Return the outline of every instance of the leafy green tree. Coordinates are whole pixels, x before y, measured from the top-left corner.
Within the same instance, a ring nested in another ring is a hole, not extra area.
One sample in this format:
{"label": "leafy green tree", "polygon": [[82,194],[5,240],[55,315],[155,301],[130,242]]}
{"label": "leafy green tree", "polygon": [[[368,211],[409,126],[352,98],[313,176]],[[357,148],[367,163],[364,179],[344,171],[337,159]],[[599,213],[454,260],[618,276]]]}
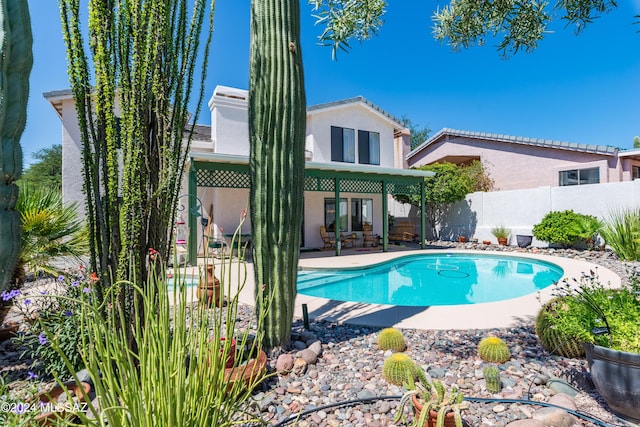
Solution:
{"label": "leafy green tree", "polygon": [[491,177],[490,173],[484,163],[478,160],[473,160],[469,165],[464,165],[462,171],[468,178],[471,192],[486,192],[494,190],[494,181]]}
{"label": "leafy green tree", "polygon": [[633,139],[633,148],[640,148],[640,136],[635,136]]}
{"label": "leafy green tree", "polygon": [[51,147],[43,148],[32,155],[37,161],[29,166],[24,172],[20,181],[22,184],[31,186],[53,188],[61,190],[62,186],[62,144],[56,144]]}
{"label": "leafy green tree", "polygon": [[[85,32],[80,19],[80,0],[59,0],[63,32],[67,48],[69,78],[78,116],[82,147],[84,186],[89,233],[91,269],[99,274],[100,282],[95,286],[99,294],[115,280],[128,279],[142,286],[147,283],[148,271],[147,255],[152,247],[166,260],[171,246],[171,231],[175,222],[176,207],[194,124],[189,124],[189,119],[196,120],[202,103],[205,74],[212,31],[213,3],[206,0],[183,1],[179,0],[88,0],[88,44],[83,41]],[[202,71],[196,109],[192,116],[188,110],[192,89],[197,80],[197,71]],[[120,301],[127,308],[133,293],[131,286],[123,286]],[[201,36],[204,25],[208,25],[204,44]]]}
{"label": "leafy green tree", "polygon": [[402,125],[409,129],[411,133],[411,137],[410,148],[412,150],[416,148],[428,139],[430,134],[432,130],[428,126],[422,127],[418,125],[413,123],[408,117],[404,116],[401,119]]}
{"label": "leafy green tree", "polygon": [[556,0],[551,2],[500,0],[489,1],[467,0],[451,0],[450,4],[436,11],[434,15],[434,37],[442,42],[447,42],[453,49],[466,48],[472,45],[483,45],[489,35],[501,39],[496,47],[505,56],[521,51],[532,52],[543,38],[551,21],[557,16],[566,22],[566,26],[574,28],[574,33],[579,34],[589,23],[618,6],[615,0]]}

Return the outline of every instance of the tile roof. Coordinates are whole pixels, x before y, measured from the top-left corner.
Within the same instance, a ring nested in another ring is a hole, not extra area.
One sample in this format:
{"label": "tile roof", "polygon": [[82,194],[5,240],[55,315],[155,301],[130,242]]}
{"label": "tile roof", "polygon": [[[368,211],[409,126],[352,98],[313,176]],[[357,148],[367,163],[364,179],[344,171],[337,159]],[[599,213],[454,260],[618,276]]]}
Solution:
{"label": "tile roof", "polygon": [[376,111],[384,116],[393,122],[401,129],[405,127],[401,120],[374,104],[362,96],[355,96],[357,97],[348,98],[340,100],[309,106],[307,108],[307,112],[319,110],[334,107],[350,104],[363,103],[372,109]]}
{"label": "tile roof", "polygon": [[501,134],[480,132],[459,130],[447,128],[444,128],[410,152],[407,156],[408,159],[418,152],[445,136],[463,137],[526,145],[590,153],[608,155],[614,155],[620,150],[616,147],[605,145],[595,145],[535,138],[516,136]]}

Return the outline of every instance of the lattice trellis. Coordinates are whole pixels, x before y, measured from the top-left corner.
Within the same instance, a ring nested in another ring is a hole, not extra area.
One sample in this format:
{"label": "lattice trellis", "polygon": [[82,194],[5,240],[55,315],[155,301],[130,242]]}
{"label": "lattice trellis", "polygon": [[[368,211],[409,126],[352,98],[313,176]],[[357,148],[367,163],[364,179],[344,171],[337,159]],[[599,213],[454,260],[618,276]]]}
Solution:
{"label": "lattice trellis", "polygon": [[387,193],[392,194],[403,194],[405,195],[420,194],[420,185],[415,183],[397,182],[387,182]]}
{"label": "lattice trellis", "polygon": [[202,187],[236,188],[250,188],[250,176],[246,173],[233,171],[219,170],[197,170],[196,173],[197,186]]}
{"label": "lattice trellis", "polygon": [[366,180],[340,180],[340,191],[344,192],[363,193],[381,193],[382,189],[382,181]]}

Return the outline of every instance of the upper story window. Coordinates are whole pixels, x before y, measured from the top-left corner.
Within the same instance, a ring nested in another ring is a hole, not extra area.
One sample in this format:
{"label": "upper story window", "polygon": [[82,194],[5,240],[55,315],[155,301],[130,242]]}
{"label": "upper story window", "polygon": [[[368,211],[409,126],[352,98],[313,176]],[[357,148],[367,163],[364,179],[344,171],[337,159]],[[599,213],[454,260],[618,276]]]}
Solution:
{"label": "upper story window", "polygon": [[640,179],[640,166],[632,166],[632,179],[634,180],[636,179]]}
{"label": "upper story window", "polygon": [[344,128],[332,126],[331,129],[331,160],[341,162],[355,163],[355,133],[354,129]]}
{"label": "upper story window", "polygon": [[560,186],[580,185],[600,183],[599,168],[595,168],[577,169],[562,171],[559,172]]}
{"label": "upper story window", "polygon": [[376,132],[372,132],[360,130],[358,132],[358,159],[360,164],[365,164],[380,165],[380,134]]}

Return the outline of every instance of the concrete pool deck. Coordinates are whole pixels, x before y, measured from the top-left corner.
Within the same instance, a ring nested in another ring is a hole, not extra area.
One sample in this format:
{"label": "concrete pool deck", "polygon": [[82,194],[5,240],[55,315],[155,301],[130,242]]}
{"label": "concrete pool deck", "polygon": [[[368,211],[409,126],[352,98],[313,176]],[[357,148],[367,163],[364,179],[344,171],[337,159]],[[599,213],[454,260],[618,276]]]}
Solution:
{"label": "concrete pool deck", "polygon": [[[553,286],[549,286],[541,291],[520,297],[497,302],[461,305],[417,307],[345,302],[297,294],[294,315],[301,319],[303,315],[303,305],[307,306],[309,318],[379,327],[395,327],[409,329],[483,329],[513,327],[533,324],[542,303],[552,298]],[[332,256],[331,251],[303,253],[298,264],[300,268],[336,268],[359,267],[375,264],[399,257],[417,254],[463,253],[531,258],[546,261],[557,265],[564,270],[563,278],[578,278],[584,273],[596,269],[601,283],[609,283],[614,287],[620,286],[621,281],[619,276],[610,270],[596,264],[581,260],[545,255],[520,252],[478,251],[459,249],[427,249],[425,250],[406,250],[389,252],[361,253],[350,255]],[[253,290],[253,263],[247,262],[242,266],[235,260],[226,260],[224,268],[221,260],[216,259],[216,277],[224,276],[223,283],[237,284],[245,281],[244,287],[240,290],[239,301],[244,304],[254,305]],[[193,273],[193,268],[186,271]]]}

